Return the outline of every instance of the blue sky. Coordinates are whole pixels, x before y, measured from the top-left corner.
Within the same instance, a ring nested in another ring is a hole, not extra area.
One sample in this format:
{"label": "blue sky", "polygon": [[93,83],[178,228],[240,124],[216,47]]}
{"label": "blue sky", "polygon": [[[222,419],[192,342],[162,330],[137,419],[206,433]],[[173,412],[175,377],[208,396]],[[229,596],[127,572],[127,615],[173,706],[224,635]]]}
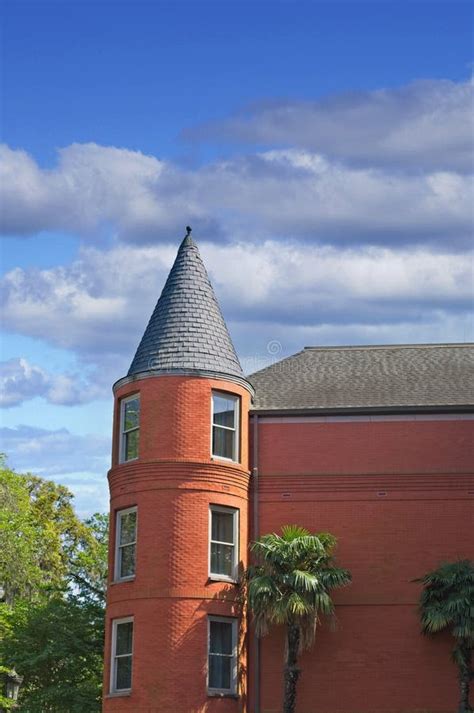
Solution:
{"label": "blue sky", "polygon": [[12,465],[69,484],[83,513],[107,507],[106,475],[110,448],[111,384],[124,374],[168,272],[185,225],[191,222],[246,371],[256,370],[272,357],[268,343],[280,343],[279,356],[286,356],[306,345],[438,341],[472,341],[472,3],[455,0],[352,2],[332,1],[176,2],[9,1],[3,2],[2,104],[2,260],[5,333],[2,342],[4,447]]}

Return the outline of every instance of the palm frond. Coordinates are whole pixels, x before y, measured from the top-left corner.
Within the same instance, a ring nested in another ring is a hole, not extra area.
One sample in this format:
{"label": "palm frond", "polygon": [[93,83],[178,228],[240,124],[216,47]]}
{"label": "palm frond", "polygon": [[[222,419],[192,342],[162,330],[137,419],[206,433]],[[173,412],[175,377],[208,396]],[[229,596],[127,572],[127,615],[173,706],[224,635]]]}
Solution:
{"label": "palm frond", "polygon": [[282,539],[288,542],[291,542],[296,539],[304,537],[310,536],[310,532],[305,528],[304,528],[295,524],[291,525],[285,525],[281,528],[282,532]]}
{"label": "palm frond", "polygon": [[292,573],[293,580],[295,590],[302,589],[308,592],[316,590],[320,585],[320,581],[318,577],[314,573],[302,570],[295,569]]}
{"label": "palm frond", "polygon": [[474,563],[466,559],[454,562],[446,563],[415,581],[424,585],[419,604],[423,633],[432,634],[449,628],[452,634],[458,641],[474,639]]}
{"label": "palm frond", "polygon": [[251,548],[258,562],[247,570],[246,577],[249,607],[253,612],[257,635],[263,635],[272,624],[295,624],[300,628],[302,646],[309,645],[314,639],[316,626],[319,619],[319,614],[331,616],[335,609],[329,592],[334,588],[348,584],[351,580],[350,572],[335,566],[332,553],[337,543],[336,538],[329,533],[321,533],[313,534],[304,528],[297,525],[287,525],[282,528],[281,533],[267,533],[251,544]]}
{"label": "palm frond", "polygon": [[352,580],[352,576],[349,570],[336,567],[329,567],[322,572],[321,577],[323,583],[326,588],[331,589],[348,585]]}

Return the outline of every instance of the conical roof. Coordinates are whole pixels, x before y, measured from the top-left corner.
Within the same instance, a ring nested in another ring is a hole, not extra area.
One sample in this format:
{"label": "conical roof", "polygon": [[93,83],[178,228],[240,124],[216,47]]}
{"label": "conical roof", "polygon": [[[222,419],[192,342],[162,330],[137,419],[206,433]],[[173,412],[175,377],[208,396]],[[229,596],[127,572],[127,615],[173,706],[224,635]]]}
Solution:
{"label": "conical roof", "polygon": [[240,379],[245,379],[225,322],[197,246],[189,234],[181,244],[175,261],[128,372],[128,377],[147,372],[151,374],[194,372]]}

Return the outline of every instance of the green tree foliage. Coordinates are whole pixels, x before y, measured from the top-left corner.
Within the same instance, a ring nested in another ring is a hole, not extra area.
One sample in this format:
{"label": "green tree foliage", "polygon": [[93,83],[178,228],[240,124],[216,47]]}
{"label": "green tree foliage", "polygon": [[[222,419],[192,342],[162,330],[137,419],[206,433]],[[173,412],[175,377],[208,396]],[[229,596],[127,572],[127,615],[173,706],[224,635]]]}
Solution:
{"label": "green tree foliage", "polygon": [[65,487],[29,474],[18,474],[7,468],[3,459],[0,465],[0,582],[4,589],[4,597],[9,603],[17,599],[34,599],[42,596],[49,590],[64,586],[64,582],[73,577],[74,571],[70,564],[76,562],[78,575],[81,568],[81,552],[92,560],[99,557],[100,544],[93,535],[99,524],[91,528],[89,523],[84,523],[75,515],[70,491]]}
{"label": "green tree foliage", "polygon": [[334,607],[330,593],[332,589],[348,584],[351,580],[350,572],[335,565],[333,553],[337,543],[336,538],[329,533],[312,534],[307,530],[296,525],[283,526],[281,535],[273,533],[265,535],[250,546],[257,558],[257,564],[247,571],[248,604],[253,616],[258,636],[266,634],[272,625],[282,625],[286,626],[286,659],[284,671],[284,696],[283,707],[284,713],[295,713],[296,687],[299,676],[298,658],[303,648],[309,647],[314,643],[316,628],[321,615],[334,615]]}
{"label": "green tree foliage", "polygon": [[469,703],[470,683],[474,676],[472,661],[474,645],[474,562],[467,560],[461,560],[441,565],[438,569],[428,573],[423,577],[414,581],[423,583],[423,588],[420,599],[420,614],[423,633],[429,635],[448,630],[455,639],[453,658],[459,669],[460,699],[458,713],[468,713],[472,710]]}
{"label": "green tree foliage", "polygon": [[47,600],[33,605],[29,602],[18,602],[5,613],[8,620],[9,631],[3,642],[4,660],[25,677],[20,692],[20,713],[90,713],[101,710],[102,657],[103,653],[103,607],[96,603],[78,601],[75,597],[65,597],[58,593]]}
{"label": "green tree foliage", "polygon": [[0,662],[8,669],[14,669],[24,677],[20,693],[19,713],[92,713],[100,711],[107,555],[108,516],[97,514],[83,523],[74,512],[71,493],[64,487],[31,475],[16,474],[3,463],[0,469],[0,585],[4,591],[3,601],[0,605]]}
{"label": "green tree foliage", "polygon": [[108,515],[96,513],[84,522],[85,528],[78,539],[74,550],[69,554],[68,567],[66,576],[77,597],[83,601],[94,602],[105,604],[107,573],[108,545],[108,526],[109,520]]}

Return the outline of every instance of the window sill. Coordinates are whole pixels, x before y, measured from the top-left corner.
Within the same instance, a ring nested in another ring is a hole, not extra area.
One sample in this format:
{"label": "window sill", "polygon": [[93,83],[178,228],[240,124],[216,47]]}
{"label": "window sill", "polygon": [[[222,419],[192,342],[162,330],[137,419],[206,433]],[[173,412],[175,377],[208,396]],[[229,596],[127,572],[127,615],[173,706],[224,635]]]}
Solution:
{"label": "window sill", "polygon": [[240,465],[240,461],[229,458],[222,456],[215,455],[211,455],[211,460],[222,461],[226,463],[238,465]]}
{"label": "window sill", "polygon": [[106,699],[112,698],[123,697],[127,697],[131,696],[132,690],[130,689],[114,692],[104,695]]}
{"label": "window sill", "polygon": [[120,460],[118,463],[118,465],[125,465],[136,461],[140,459],[139,458],[137,455],[137,457],[128,459],[129,460]]}
{"label": "window sill", "polygon": [[208,582],[223,582],[229,584],[233,584],[237,585],[239,584],[239,580],[234,578],[230,578],[225,576],[217,575],[212,575],[211,573],[208,577]]}
{"label": "window sill", "polygon": [[110,586],[115,585],[121,584],[129,582],[133,582],[135,579],[135,575],[125,578],[119,579],[117,579],[110,582]]}
{"label": "window sill", "polygon": [[208,698],[209,697],[226,698],[236,699],[235,700],[239,699],[239,694],[235,693],[228,692],[212,691],[208,690],[207,693]]}

